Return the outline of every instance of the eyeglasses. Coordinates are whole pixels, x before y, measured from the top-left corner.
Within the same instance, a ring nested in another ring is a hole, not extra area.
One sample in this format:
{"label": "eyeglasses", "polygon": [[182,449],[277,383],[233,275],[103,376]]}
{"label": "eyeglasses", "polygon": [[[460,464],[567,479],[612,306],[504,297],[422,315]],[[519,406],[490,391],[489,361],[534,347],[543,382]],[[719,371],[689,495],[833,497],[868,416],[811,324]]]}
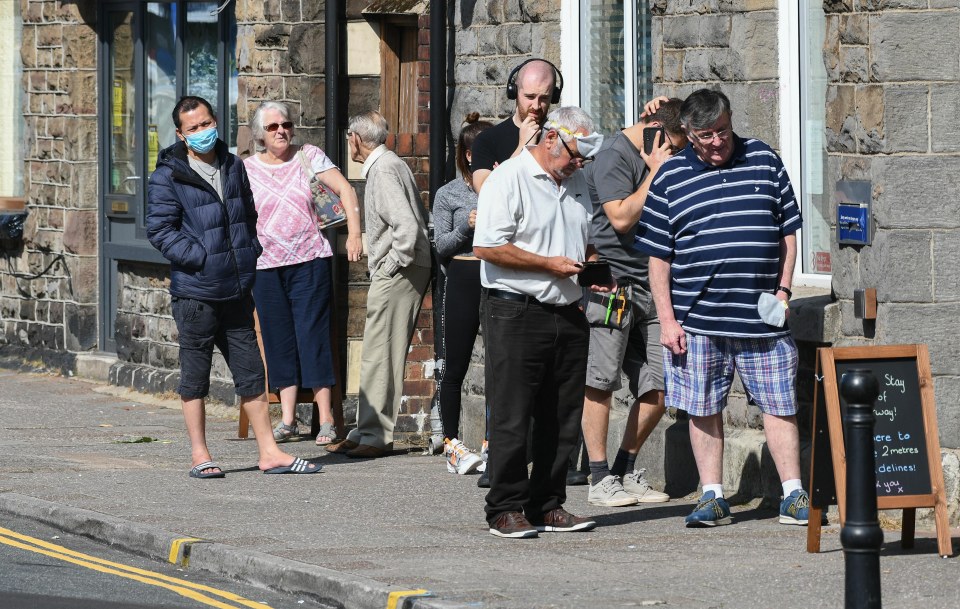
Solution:
{"label": "eyeglasses", "polygon": [[281,127],[285,130],[289,131],[294,128],[294,123],[290,121],[286,121],[281,123],[271,123],[265,126],[265,130],[268,132],[275,132]]}
{"label": "eyeglasses", "polygon": [[558,133],[558,138],[565,149],[571,158],[571,160],[579,161],[581,167],[593,162],[594,158],[592,157],[585,157],[578,153],[576,154],[571,150],[565,142],[562,137],[561,138]]}
{"label": "eyeglasses", "polygon": [[710,143],[717,138],[722,141],[726,141],[732,133],[731,127],[723,130],[704,134],[691,133],[699,142],[705,144]]}
{"label": "eyeglasses", "polygon": [[354,133],[353,131],[347,131],[346,134],[346,139],[350,139]]}

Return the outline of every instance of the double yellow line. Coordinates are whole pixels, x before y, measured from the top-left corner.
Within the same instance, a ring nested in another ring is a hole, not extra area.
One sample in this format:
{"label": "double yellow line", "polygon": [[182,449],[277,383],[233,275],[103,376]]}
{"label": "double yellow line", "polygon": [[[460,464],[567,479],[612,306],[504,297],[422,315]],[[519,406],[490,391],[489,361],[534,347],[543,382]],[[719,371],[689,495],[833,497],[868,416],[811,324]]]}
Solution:
{"label": "double yellow line", "polygon": [[[220,609],[237,609],[237,605],[254,609],[271,609],[268,605],[252,601],[232,593],[207,586],[153,572],[109,561],[78,552],[0,527],[0,543],[12,547],[46,556],[103,573],[114,575],[172,591],[180,595],[208,606]],[[230,601],[236,604],[229,604],[213,596]]]}

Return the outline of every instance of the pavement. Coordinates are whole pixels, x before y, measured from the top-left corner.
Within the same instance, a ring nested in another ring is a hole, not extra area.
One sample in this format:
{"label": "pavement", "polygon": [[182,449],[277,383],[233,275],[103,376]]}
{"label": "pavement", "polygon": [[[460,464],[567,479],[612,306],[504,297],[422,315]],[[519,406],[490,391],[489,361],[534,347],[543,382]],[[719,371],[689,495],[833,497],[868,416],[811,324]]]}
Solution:
{"label": "pavement", "polygon": [[[484,490],[476,488],[476,477],[448,474],[443,459],[414,449],[376,460],[356,461],[326,453],[309,439],[284,445],[287,451],[324,465],[321,473],[308,476],[266,476],[257,471],[255,441],[237,439],[236,409],[209,408],[207,432],[212,453],[228,473],[224,480],[189,479],[189,448],[177,400],[164,400],[97,383],[56,376],[0,369],[0,513],[24,516],[134,552],[314,599],[325,606],[353,609],[404,607],[408,609],[595,607],[838,607],[844,603],[844,559],[837,525],[824,527],[821,553],[806,553],[806,528],[778,525],[776,512],[753,501],[734,505],[734,525],[712,529],[684,529],[683,518],[696,502],[693,496],[638,508],[601,508],[586,504],[586,487],[570,487],[566,506],[573,514],[594,517],[600,525],[593,533],[542,534],[537,540],[506,540],[490,536],[483,518]],[[882,595],[885,608],[954,608],[960,605],[957,556],[959,531],[954,530],[954,558],[939,559],[932,531],[919,531],[915,549],[900,550],[898,531],[887,530],[881,556]]]}

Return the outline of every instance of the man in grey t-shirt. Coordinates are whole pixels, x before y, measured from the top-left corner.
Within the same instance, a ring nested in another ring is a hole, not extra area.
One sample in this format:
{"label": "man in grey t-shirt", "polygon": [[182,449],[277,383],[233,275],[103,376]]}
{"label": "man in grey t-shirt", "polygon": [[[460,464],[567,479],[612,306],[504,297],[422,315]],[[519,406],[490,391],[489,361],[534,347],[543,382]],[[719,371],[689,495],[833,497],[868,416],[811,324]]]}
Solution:
{"label": "man in grey t-shirt", "polygon": [[[618,286],[616,293],[611,295],[589,294],[586,315],[591,327],[582,427],[591,470],[591,485],[587,500],[593,505],[618,506],[668,501],[669,496],[650,487],[641,470],[634,469],[637,453],[664,413],[662,351],[659,341],[659,327],[648,281],[648,257],[634,249],[634,238],[648,189],[661,164],[687,143],[678,119],[681,100],[661,98],[659,109],[644,120],[606,139],[594,163],[585,172],[594,209],[589,235],[601,257],[609,262]],[[634,401],[628,415],[626,430],[612,468],[607,465],[607,440],[612,394],[621,387],[621,369],[627,377]],[[644,128],[664,128],[655,138],[652,153],[644,153]]]}

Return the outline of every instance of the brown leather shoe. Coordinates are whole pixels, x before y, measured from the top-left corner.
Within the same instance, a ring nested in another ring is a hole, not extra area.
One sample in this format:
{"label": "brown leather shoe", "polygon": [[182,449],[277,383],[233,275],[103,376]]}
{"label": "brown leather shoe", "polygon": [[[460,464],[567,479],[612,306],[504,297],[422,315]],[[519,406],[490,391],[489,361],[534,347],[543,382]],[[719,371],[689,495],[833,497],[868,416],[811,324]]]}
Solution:
{"label": "brown leather shoe", "polygon": [[392,443],[382,448],[369,445],[360,444],[355,448],[347,452],[346,455],[351,458],[377,458],[385,456],[392,452]]}
{"label": "brown leather shoe", "polygon": [[346,439],[339,442],[331,443],[326,446],[326,451],[332,453],[343,454],[360,446],[359,443]]}
{"label": "brown leather shoe", "polygon": [[537,531],[525,517],[521,512],[504,512],[498,516],[490,526],[489,531],[492,535],[505,538],[529,538],[538,536]]}
{"label": "brown leather shoe", "polygon": [[596,522],[590,519],[574,516],[562,508],[556,508],[544,514],[540,519],[531,518],[531,522],[538,532],[563,532],[586,531],[590,530],[596,527]]}

